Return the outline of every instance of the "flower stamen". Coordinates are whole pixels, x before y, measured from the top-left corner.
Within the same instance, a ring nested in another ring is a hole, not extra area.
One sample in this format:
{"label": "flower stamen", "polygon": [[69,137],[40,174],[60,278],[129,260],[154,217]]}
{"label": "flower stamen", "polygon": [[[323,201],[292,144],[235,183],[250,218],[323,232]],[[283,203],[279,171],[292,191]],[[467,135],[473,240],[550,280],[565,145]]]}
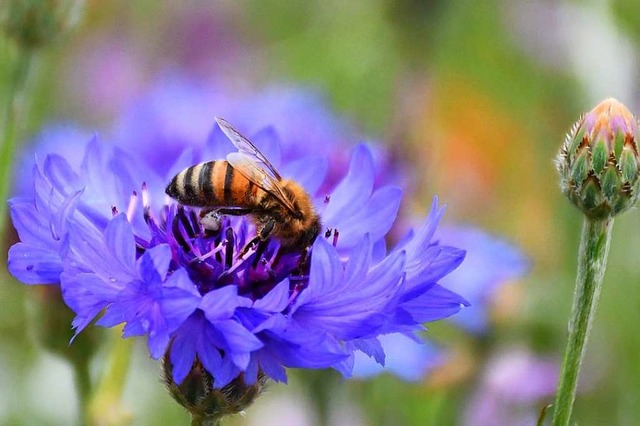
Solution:
{"label": "flower stamen", "polygon": [[128,221],[131,222],[134,216],[136,208],[138,197],[137,191],[133,191],[133,192],[130,198],[128,206],[126,212],[126,216]]}

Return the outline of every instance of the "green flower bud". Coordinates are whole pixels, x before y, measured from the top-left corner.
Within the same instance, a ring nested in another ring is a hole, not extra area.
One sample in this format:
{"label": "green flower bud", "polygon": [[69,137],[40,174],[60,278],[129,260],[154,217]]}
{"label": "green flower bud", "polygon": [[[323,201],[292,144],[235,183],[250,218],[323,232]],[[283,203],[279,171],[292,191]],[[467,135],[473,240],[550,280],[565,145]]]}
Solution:
{"label": "green flower bud", "polygon": [[635,204],[640,186],[638,152],[638,121],[624,105],[612,97],[603,101],[591,111],[580,118],[574,125],[561,148],[556,160],[556,164],[560,177],[561,188],[567,197],[591,219],[603,219],[614,216],[626,210]]}
{"label": "green flower bud", "polygon": [[200,361],[196,360],[186,378],[179,385],[173,381],[171,363],[168,349],[163,360],[163,373],[164,381],[172,397],[190,413],[193,420],[199,420],[194,424],[214,424],[225,416],[242,412],[252,404],[261,393],[267,383],[267,377],[259,370],[257,383],[250,385],[246,384],[242,373],[228,384],[220,389],[214,388],[214,379],[206,370]]}
{"label": "green flower bud", "polygon": [[0,24],[5,34],[16,41],[25,48],[29,49],[41,47],[54,41],[76,23],[83,0],[2,0],[6,2],[0,12]]}

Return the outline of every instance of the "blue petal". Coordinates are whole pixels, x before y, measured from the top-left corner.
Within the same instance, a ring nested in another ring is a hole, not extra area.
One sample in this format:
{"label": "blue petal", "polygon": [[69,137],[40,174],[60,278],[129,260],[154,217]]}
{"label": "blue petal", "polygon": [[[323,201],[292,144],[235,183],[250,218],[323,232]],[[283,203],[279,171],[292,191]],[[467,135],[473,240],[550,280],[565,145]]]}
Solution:
{"label": "blue petal", "polygon": [[37,247],[30,244],[18,243],[10,247],[7,265],[9,272],[17,279],[26,284],[56,284],[60,282],[60,275],[63,269],[59,253],[46,248]]}
{"label": "blue petal", "polygon": [[250,386],[254,385],[257,381],[259,369],[259,364],[258,357],[252,354],[250,361],[245,370],[244,375],[245,383]]}
{"label": "blue petal", "polygon": [[276,131],[271,125],[262,129],[250,138],[252,142],[261,152],[265,157],[274,167],[278,167],[281,163],[280,139]]}
{"label": "blue petal", "polygon": [[164,281],[166,277],[172,257],[172,252],[170,246],[167,244],[159,244],[146,251],[145,252],[138,261],[138,267],[139,273],[145,282]]}
{"label": "blue petal", "polygon": [[381,343],[376,337],[372,339],[361,339],[354,341],[354,345],[356,348],[375,360],[377,364],[384,366],[385,364],[385,352]]}
{"label": "blue petal", "polygon": [[[110,281],[104,281],[94,274],[90,273],[69,274],[64,270],[60,276],[62,294],[65,302],[77,315],[84,315],[86,311],[92,311],[97,307],[101,309],[116,300],[119,293],[123,287],[120,286],[120,282],[114,283]],[[125,285],[129,283],[121,283]]]}
{"label": "blue petal", "polygon": [[285,370],[281,364],[278,360],[266,354],[261,353],[260,361],[260,365],[265,374],[274,380],[278,382],[287,383],[287,378]]}
{"label": "blue petal", "polygon": [[160,329],[156,330],[152,330],[149,334],[148,341],[148,348],[152,358],[154,359],[158,359],[164,355],[168,346],[170,341],[170,337],[168,331],[165,329]]}
{"label": "blue petal", "polygon": [[337,221],[341,217],[348,217],[358,212],[371,194],[373,188],[374,176],[374,165],[371,153],[366,145],[361,144],[357,146],[352,156],[349,171],[347,175],[330,195],[330,200],[324,212],[323,217],[327,224]]}
{"label": "blue petal", "polygon": [[326,159],[309,156],[288,163],[281,170],[283,176],[293,179],[301,185],[308,193],[312,195],[316,193],[324,181],[328,168],[328,162]]}
{"label": "blue petal", "polygon": [[[397,252],[368,272],[367,277],[355,277],[347,282],[337,276],[342,267],[338,260],[330,261],[331,256],[337,258],[336,250],[322,239],[318,239],[314,247],[308,288],[303,291],[296,302],[298,309],[292,312],[293,319],[307,327],[318,328],[343,339],[369,337],[384,324],[386,308],[391,301],[397,299],[402,283],[404,252]],[[322,275],[336,276],[332,285],[326,285]],[[303,298],[307,292],[311,294]]]}
{"label": "blue petal", "polygon": [[445,246],[432,246],[421,253],[413,253],[413,255],[408,261],[405,270],[407,277],[407,281],[410,287],[416,286],[425,283],[433,283],[453,271],[463,262],[466,252],[458,248]]}
{"label": "blue petal", "polygon": [[190,371],[196,356],[196,352],[197,330],[195,329],[188,331],[188,329],[183,332],[177,334],[171,345],[170,357],[172,365],[172,373],[173,379],[177,384],[181,384]]}
{"label": "blue petal", "polygon": [[469,306],[469,303],[462,297],[444,288],[439,285],[435,284],[425,293],[411,300],[402,303],[400,307],[412,315],[416,322],[421,323],[439,320],[450,316],[460,311],[463,306]]}
{"label": "blue petal", "polygon": [[200,302],[201,297],[195,288],[185,269],[179,269],[172,274],[167,280],[163,289],[163,297],[161,303],[163,313],[169,325],[169,329],[173,330],[179,327],[197,308]]}
{"label": "blue petal", "polygon": [[[228,153],[233,152],[236,150],[230,141],[222,131],[217,123],[215,123],[208,137],[204,152],[210,160],[224,159]],[[190,165],[188,164],[177,170],[171,176]]]}
{"label": "blue petal", "polygon": [[203,296],[199,306],[204,312],[207,319],[212,322],[228,319],[232,316],[236,308],[240,306],[250,306],[251,304],[250,300],[244,297],[238,296],[236,286],[230,285],[210,292]]}
{"label": "blue petal", "polygon": [[112,219],[107,226],[104,232],[104,236],[107,246],[116,259],[125,267],[133,269],[135,266],[136,252],[134,236],[130,225],[127,220],[125,214],[119,214]]}
{"label": "blue petal", "polygon": [[334,247],[323,238],[319,237],[314,243],[312,253],[310,273],[308,286],[298,297],[292,308],[292,313],[295,312],[296,308],[310,300],[330,292],[340,283],[340,272],[342,268],[338,255]]}
{"label": "blue petal", "polygon": [[357,352],[355,355],[355,364],[353,370],[354,377],[361,378],[369,378],[382,373],[387,372],[394,374],[403,379],[409,381],[418,381],[424,378],[430,370],[444,362],[445,358],[439,349],[435,346],[427,342],[421,344],[399,333],[388,335],[380,337],[386,356],[385,368],[369,357]]}
{"label": "blue petal", "polygon": [[326,223],[327,227],[337,228],[340,233],[338,241],[339,248],[351,247],[361,240],[364,234],[369,233],[372,240],[376,241],[386,235],[395,220],[402,196],[402,190],[395,187],[385,187],[376,191],[367,202],[366,204],[351,214],[346,214]]}
{"label": "blue petal", "polygon": [[262,298],[254,302],[253,308],[256,309],[267,312],[282,312],[289,304],[289,280],[285,279]]}
{"label": "blue petal", "polygon": [[46,158],[44,164],[44,175],[48,177],[54,188],[62,194],[67,195],[80,191],[84,186],[77,173],[72,170],[68,162],[62,157],[56,154],[49,154]]}
{"label": "blue petal", "polygon": [[405,244],[398,245],[398,249],[404,249],[409,253],[415,253],[419,254],[425,252],[432,243],[433,236],[446,208],[438,208],[438,200],[435,196],[432,203],[432,207],[428,216],[419,230],[412,234],[412,238],[405,240]]}
{"label": "blue petal", "polygon": [[496,290],[510,280],[516,279],[527,273],[529,266],[529,259],[516,247],[479,229],[471,227],[446,227],[439,230],[437,235],[443,243],[451,244],[467,250],[467,255],[462,265],[450,274],[438,281],[442,286],[461,294],[472,303],[473,308],[464,310],[454,317],[453,321],[467,329],[476,333],[482,332],[486,329],[487,323],[486,305],[493,296]]}
{"label": "blue petal", "polygon": [[52,212],[53,214],[50,220],[50,226],[51,232],[54,238],[58,239],[67,234],[68,230],[67,224],[79,201],[84,191],[83,189],[74,193],[65,199],[59,209]]}
{"label": "blue petal", "polygon": [[349,261],[346,266],[344,276],[344,281],[349,281],[360,278],[365,276],[370,266],[372,255],[372,246],[369,234],[365,234],[358,245],[354,246],[350,254]]}
{"label": "blue petal", "polygon": [[240,353],[245,352],[250,352],[259,349],[263,346],[262,342],[244,327],[234,320],[224,320],[215,322],[215,328],[221,331],[227,344],[231,351]]}
{"label": "blue petal", "polygon": [[13,199],[9,201],[12,222],[22,242],[41,246],[55,247],[56,241],[53,240],[49,227],[45,225],[45,220],[35,207],[33,202],[28,202],[23,199]]}

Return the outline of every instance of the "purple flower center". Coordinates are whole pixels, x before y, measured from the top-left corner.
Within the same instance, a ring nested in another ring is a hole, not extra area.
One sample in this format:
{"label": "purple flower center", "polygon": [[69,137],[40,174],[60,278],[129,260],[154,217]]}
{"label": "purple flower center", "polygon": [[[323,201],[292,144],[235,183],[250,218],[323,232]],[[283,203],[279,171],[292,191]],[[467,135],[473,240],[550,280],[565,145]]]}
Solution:
{"label": "purple flower center", "polygon": [[[255,225],[246,217],[220,216],[218,229],[213,230],[205,226],[201,210],[173,204],[164,204],[158,215],[154,214],[149,204],[146,185],[143,184],[142,195],[145,221],[150,231],[148,239],[136,236],[137,247],[140,255],[149,248],[161,243],[167,243],[172,248],[172,259],[169,269],[169,274],[181,268],[186,269],[191,279],[201,295],[228,285],[237,285],[239,295],[255,300],[260,299],[286,278],[290,279],[292,299],[308,284],[310,254],[297,251],[286,251],[275,238],[264,241],[254,241]],[[335,230],[327,230],[326,237],[336,246],[339,232]]]}

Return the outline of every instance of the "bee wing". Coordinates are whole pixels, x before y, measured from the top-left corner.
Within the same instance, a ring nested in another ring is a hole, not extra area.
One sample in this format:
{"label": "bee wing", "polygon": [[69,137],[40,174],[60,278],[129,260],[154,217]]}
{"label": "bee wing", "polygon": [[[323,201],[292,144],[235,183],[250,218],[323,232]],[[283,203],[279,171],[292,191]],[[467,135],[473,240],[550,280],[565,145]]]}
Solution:
{"label": "bee wing", "polygon": [[232,167],[243,175],[249,180],[261,188],[275,197],[283,205],[293,213],[295,213],[295,208],[285,194],[279,180],[274,177],[251,156],[241,152],[235,152],[227,155],[226,159]]}
{"label": "bee wing", "polygon": [[[259,164],[263,165],[262,169],[278,181],[282,179],[281,175],[256,146],[240,133],[229,123],[225,120],[219,117],[214,118],[223,132],[230,140],[238,150],[238,152],[251,158]],[[259,184],[259,182],[255,182],[254,183]]]}

